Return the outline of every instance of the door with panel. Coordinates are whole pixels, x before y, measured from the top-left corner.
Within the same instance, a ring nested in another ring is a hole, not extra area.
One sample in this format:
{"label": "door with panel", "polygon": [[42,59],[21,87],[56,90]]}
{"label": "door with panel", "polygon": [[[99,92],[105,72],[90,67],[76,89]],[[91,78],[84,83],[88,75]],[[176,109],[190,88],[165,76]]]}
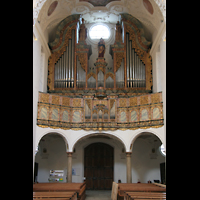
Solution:
{"label": "door with panel", "polygon": [[84,153],[84,175],[86,178],[86,189],[97,190],[110,190],[112,189],[113,175],[114,153],[114,149],[110,145],[103,143],[93,143],[85,148]]}

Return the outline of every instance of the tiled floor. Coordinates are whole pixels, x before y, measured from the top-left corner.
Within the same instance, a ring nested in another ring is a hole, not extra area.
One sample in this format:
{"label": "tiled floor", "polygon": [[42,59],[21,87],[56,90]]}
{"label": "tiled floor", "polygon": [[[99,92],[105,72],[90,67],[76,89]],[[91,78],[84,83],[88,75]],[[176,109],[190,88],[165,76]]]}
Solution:
{"label": "tiled floor", "polygon": [[111,190],[86,190],[86,199],[84,200],[111,200]]}

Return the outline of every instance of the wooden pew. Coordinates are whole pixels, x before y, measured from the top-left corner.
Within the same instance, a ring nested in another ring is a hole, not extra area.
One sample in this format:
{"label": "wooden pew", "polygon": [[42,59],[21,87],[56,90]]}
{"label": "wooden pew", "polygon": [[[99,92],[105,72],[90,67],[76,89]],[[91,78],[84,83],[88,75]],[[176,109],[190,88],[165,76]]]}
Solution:
{"label": "wooden pew", "polygon": [[73,192],[77,192],[77,199],[80,200],[85,200],[85,192],[86,184],[85,182],[83,183],[41,183],[33,184],[33,191],[36,192],[57,192],[55,191],[60,192],[66,191],[65,192],[69,191]]}
{"label": "wooden pew", "polygon": [[117,200],[118,188],[118,184],[115,182],[113,182],[112,186],[111,199],[113,200]]}
{"label": "wooden pew", "polygon": [[124,192],[166,192],[166,188],[161,187],[150,183],[119,183],[118,186],[118,198],[119,200],[123,200],[124,198],[124,194],[125,196]]}
{"label": "wooden pew", "polygon": [[63,199],[68,200],[77,200],[77,193],[75,192],[33,192],[33,199],[40,199],[44,200],[45,199],[50,199],[52,200],[57,199],[62,200],[60,199],[65,200]]}
{"label": "wooden pew", "polygon": [[124,200],[128,200],[143,199],[166,199],[166,193],[160,192],[125,192],[124,199]]}

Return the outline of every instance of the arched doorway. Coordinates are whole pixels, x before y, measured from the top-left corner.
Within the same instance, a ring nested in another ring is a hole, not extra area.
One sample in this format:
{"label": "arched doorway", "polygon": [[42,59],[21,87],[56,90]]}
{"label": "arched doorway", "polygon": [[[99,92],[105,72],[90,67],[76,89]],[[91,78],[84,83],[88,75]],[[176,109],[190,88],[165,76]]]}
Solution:
{"label": "arched doorway", "polygon": [[87,146],[84,150],[84,176],[86,179],[86,189],[95,190],[110,190],[112,189],[114,161],[114,149],[110,145],[103,143],[98,142],[100,143],[94,143]]}
{"label": "arched doorway", "polygon": [[147,183],[148,181],[160,183],[166,183],[165,178],[165,161],[166,163],[165,157],[161,152],[160,150],[162,143],[161,139],[156,135],[154,133],[148,132],[142,132],[136,136],[133,141],[132,150],[132,182],[135,183],[139,181],[142,183]]}
{"label": "arched doorway", "polygon": [[43,182],[66,182],[67,170],[67,165],[68,159],[66,151],[66,142],[62,135],[57,133],[52,132],[52,133],[45,134],[40,140],[38,144],[38,151],[36,155],[35,156],[35,163],[36,161],[38,167],[37,176],[35,181],[40,183]]}

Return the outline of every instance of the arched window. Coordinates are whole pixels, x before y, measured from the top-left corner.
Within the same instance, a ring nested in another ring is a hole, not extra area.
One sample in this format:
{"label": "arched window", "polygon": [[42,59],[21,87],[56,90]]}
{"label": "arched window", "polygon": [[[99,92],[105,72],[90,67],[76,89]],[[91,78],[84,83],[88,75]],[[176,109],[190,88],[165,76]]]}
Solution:
{"label": "arched window", "polygon": [[99,38],[108,39],[110,36],[110,31],[108,27],[104,25],[97,25],[93,26],[89,32],[89,35],[91,39],[101,39]]}

